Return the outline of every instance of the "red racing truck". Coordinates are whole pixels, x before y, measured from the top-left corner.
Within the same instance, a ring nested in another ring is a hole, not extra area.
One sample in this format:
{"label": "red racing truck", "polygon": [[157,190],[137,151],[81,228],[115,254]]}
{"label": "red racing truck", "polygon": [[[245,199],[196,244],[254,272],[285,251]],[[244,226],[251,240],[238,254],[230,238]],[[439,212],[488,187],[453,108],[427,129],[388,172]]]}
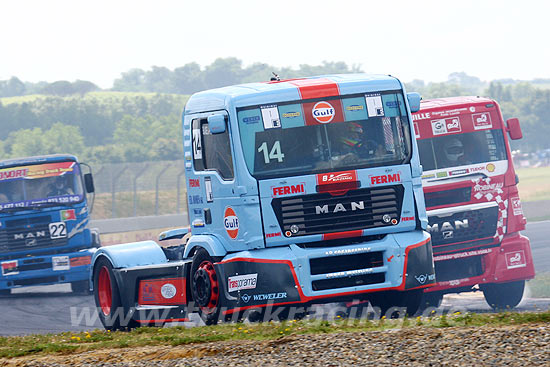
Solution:
{"label": "red racing truck", "polygon": [[481,290],[488,304],[495,309],[513,308],[518,305],[522,298],[526,281],[535,275],[529,239],[520,234],[526,223],[517,189],[518,178],[514,169],[508,136],[514,140],[522,138],[522,132],[517,118],[508,119],[505,124],[498,103],[492,99],[476,97],[454,97],[422,101],[420,111],[412,115],[422,165],[424,170],[422,178],[429,223],[428,228],[432,239],[437,285],[425,290],[425,306],[439,306],[444,294]]}

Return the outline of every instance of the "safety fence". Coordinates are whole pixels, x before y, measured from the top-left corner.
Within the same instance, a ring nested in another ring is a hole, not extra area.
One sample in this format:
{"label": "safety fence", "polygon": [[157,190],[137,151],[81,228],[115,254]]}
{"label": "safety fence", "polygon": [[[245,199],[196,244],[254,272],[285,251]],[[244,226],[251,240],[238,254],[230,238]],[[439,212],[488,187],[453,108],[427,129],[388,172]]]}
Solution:
{"label": "safety fence", "polygon": [[184,161],[156,161],[133,163],[115,163],[92,166],[96,193],[94,207],[92,215],[93,219],[117,218],[185,213],[187,209]]}

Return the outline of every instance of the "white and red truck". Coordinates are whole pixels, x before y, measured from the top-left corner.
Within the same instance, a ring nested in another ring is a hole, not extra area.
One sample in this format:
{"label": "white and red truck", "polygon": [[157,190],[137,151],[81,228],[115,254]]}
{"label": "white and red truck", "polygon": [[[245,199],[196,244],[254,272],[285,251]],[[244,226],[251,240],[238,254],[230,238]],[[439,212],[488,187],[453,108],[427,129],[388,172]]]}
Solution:
{"label": "white and red truck", "polygon": [[422,179],[429,222],[428,230],[431,234],[436,273],[436,286],[425,289],[425,306],[439,306],[444,294],[476,290],[482,290],[488,304],[495,309],[514,308],[522,299],[526,280],[533,278],[535,274],[529,239],[520,234],[526,223],[517,188],[518,178],[514,169],[509,141],[523,138],[517,117],[504,121],[498,103],[492,99],[476,97],[453,97],[421,101],[421,109],[412,115],[423,172]]}

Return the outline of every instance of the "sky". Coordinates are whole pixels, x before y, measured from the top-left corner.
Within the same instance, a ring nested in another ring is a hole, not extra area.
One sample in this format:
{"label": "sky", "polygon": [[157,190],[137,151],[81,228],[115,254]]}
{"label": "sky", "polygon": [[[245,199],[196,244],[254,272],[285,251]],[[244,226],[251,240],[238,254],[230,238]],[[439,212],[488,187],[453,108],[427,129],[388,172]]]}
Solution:
{"label": "sky", "polygon": [[86,1],[76,0],[19,0],[2,2],[0,16],[0,81],[15,76],[24,81],[88,80],[103,88],[110,88],[114,80],[133,67],[148,70],[153,66],[163,66],[172,69],[194,61],[205,67],[218,57],[237,57],[246,66],[258,61],[279,67],[306,64],[317,65],[325,61],[343,61],[350,65],[359,65],[365,72],[391,74],[406,82],[416,79],[435,82],[445,81],[451,72],[465,72],[486,81],[504,78],[528,80],[535,78],[550,78],[550,26],[550,1],[441,0],[435,1],[387,0],[339,1],[279,0],[271,2],[257,0],[247,1],[181,0],[177,1],[103,0]]}

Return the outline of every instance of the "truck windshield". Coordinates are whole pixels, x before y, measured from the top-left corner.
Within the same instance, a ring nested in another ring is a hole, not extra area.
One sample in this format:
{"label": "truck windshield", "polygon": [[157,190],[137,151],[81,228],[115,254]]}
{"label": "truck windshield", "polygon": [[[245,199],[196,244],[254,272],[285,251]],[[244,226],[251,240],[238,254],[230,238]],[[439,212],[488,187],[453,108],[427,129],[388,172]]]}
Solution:
{"label": "truck windshield", "polygon": [[47,206],[56,205],[65,205],[79,202],[84,199],[84,195],[82,181],[78,164],[73,161],[18,166],[0,169],[0,210]]}
{"label": "truck windshield", "polygon": [[506,152],[504,139],[502,130],[498,129],[493,129],[457,134],[453,134],[418,140],[418,144],[421,163],[425,171],[492,162],[506,159]]}
{"label": "truck windshield", "polygon": [[401,91],[393,91],[332,98],[247,107],[237,110],[240,134],[247,167],[253,176],[260,179],[371,167],[404,163],[408,159],[410,151],[410,139],[408,118]]}

